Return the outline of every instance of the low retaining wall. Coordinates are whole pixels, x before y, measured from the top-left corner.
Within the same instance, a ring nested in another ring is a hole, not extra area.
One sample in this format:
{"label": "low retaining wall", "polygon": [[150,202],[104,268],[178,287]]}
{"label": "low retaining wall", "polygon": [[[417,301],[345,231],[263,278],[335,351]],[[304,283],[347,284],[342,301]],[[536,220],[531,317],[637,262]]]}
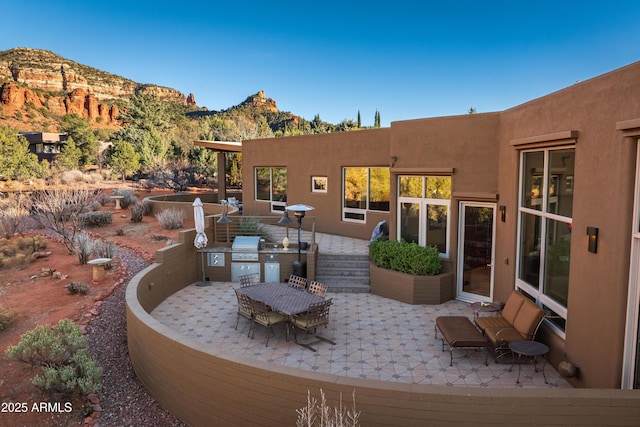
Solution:
{"label": "low retaining wall", "polygon": [[640,393],[636,390],[558,389],[531,389],[517,388],[501,389],[452,387],[397,383],[345,377],[277,366],[231,354],[226,348],[202,344],[185,337],[156,321],[149,313],[170,295],[199,279],[191,242],[195,233],[191,230],[181,233],[180,243],[160,250],[156,254],[157,262],[135,276],[129,284],[126,293],[126,308],[129,354],[136,374],[151,395],[165,408],[191,426],[292,426],[296,424],[296,409],[306,406],[308,390],[317,399],[321,388],[325,393],[329,404],[337,407],[341,394],[344,407],[352,408],[352,394],[355,390],[356,409],[361,412],[360,421],[362,426],[472,425],[480,423],[488,425],[637,425],[640,418]]}
{"label": "low retaining wall", "polygon": [[410,304],[440,304],[455,298],[454,285],[454,277],[453,273],[447,272],[433,276],[418,276],[391,270],[380,268],[370,261],[370,293]]}

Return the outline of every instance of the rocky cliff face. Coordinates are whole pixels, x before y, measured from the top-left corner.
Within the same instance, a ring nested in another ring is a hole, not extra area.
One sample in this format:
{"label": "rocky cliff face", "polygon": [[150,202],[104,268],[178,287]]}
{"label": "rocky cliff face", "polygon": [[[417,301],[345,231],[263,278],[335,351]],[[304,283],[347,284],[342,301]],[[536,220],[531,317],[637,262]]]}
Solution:
{"label": "rocky cliff face", "polygon": [[[26,118],[41,119],[46,122],[47,114],[62,115],[75,113],[99,126],[113,127],[117,125],[118,110],[117,102],[133,94],[152,94],[159,98],[187,105],[187,99],[184,94],[173,89],[154,85],[139,84],[127,79],[68,60],[48,51],[25,48],[17,48],[0,52],[0,105],[3,118],[12,122],[21,122]],[[195,97],[191,93],[189,105],[195,105]],[[39,114],[45,117],[35,117]]]}

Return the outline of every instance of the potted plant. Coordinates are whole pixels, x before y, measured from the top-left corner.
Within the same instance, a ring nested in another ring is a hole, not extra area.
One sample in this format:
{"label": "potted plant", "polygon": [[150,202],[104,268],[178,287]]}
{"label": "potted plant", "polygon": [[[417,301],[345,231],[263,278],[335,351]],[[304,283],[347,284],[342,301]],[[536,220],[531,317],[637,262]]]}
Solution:
{"label": "potted plant", "polygon": [[424,247],[417,244],[394,240],[378,239],[370,244],[370,283],[371,293],[411,304],[439,304],[454,298],[453,273],[443,272],[439,251],[434,247]]}

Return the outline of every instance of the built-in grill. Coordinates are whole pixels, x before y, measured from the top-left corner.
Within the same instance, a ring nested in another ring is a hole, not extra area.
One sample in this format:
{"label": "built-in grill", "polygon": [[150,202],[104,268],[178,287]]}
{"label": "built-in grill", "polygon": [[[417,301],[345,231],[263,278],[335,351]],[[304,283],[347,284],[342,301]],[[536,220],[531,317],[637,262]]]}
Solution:
{"label": "built-in grill", "polygon": [[260,267],[258,249],[259,251],[260,237],[258,236],[237,236],[232,244],[231,265],[231,280],[235,282],[239,281],[239,277],[246,274],[260,273]]}

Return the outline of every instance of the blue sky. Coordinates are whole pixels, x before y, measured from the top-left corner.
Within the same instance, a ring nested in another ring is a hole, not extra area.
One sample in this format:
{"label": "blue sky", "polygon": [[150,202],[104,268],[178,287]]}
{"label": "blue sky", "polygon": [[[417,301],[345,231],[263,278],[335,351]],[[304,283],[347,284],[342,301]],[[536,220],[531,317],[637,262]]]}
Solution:
{"label": "blue sky", "polygon": [[355,120],[360,110],[363,125],[372,125],[376,109],[380,112],[383,127],[396,120],[464,114],[472,106],[479,112],[501,111],[640,60],[640,1],[560,1],[516,2],[512,1],[468,2],[379,2],[365,1],[283,2],[256,1],[208,2],[32,0],[10,1],[2,7],[3,25],[0,38],[0,51],[18,47],[47,49],[63,57],[143,83],[156,84],[195,94],[197,104],[215,110],[226,109],[243,101],[248,96],[262,90],[277,102],[278,108],[311,120],[317,113],[326,122],[337,123],[345,119]]}

